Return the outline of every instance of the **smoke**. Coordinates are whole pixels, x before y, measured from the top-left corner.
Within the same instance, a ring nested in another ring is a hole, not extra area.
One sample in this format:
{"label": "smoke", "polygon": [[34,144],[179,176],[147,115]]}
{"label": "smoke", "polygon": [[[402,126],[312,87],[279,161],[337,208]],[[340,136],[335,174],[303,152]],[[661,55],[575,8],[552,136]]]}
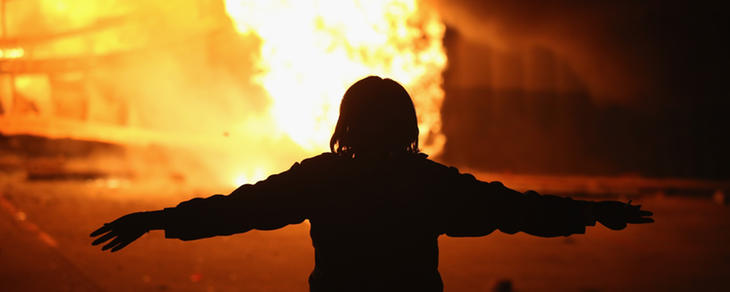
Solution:
{"label": "smoke", "polygon": [[[724,115],[728,102],[725,78],[729,55],[718,42],[718,37],[727,34],[727,20],[717,5],[655,1],[586,2],[582,1],[435,1],[445,21],[453,30],[457,40],[449,47],[451,67],[445,82],[457,88],[485,88],[494,91],[512,93],[496,99],[486,94],[448,91],[444,108],[444,129],[449,138],[446,152],[462,157],[458,159],[502,171],[621,173],[637,173],[654,176],[693,176],[727,178],[730,174],[725,167],[729,161]],[[460,111],[458,116],[448,117],[449,104],[473,111],[480,107],[491,112],[474,112],[477,121],[470,121],[468,112]],[[572,94],[556,90],[565,76],[574,84]],[[471,154],[458,153],[459,145],[472,146]],[[473,98],[449,99],[461,95],[482,95]],[[555,103],[549,99],[558,96],[562,100]],[[466,122],[446,124],[449,120]],[[565,100],[571,94],[575,101]]]}
{"label": "smoke", "polygon": [[520,1],[441,1],[435,0],[435,4],[441,12],[446,23],[468,40],[480,43],[497,51],[507,51],[528,50],[535,47],[547,48],[568,64],[582,78],[595,101],[603,103],[634,103],[645,94],[648,88],[655,81],[651,73],[651,64],[646,58],[651,54],[641,45],[645,42],[641,29],[641,16],[645,11],[646,3],[589,3],[573,1],[546,1],[542,2]]}

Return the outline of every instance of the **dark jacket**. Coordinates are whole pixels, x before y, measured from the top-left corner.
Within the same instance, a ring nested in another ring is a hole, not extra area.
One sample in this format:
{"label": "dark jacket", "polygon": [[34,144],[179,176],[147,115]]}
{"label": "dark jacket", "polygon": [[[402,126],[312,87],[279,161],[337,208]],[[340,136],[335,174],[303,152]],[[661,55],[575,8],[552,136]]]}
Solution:
{"label": "dark jacket", "polygon": [[384,158],[352,158],[331,153],[326,153],[295,164],[288,170],[252,185],[243,185],[227,196],[217,195],[203,199],[197,198],[164,210],[166,237],[187,240],[246,232],[252,229],[271,230],[308,219],[311,224],[310,232],[315,252],[315,267],[309,279],[310,291],[443,291],[443,286],[438,270],[438,236],[484,236],[498,229],[507,233],[523,232],[544,237],[584,233],[586,226],[596,223],[587,212],[590,202],[528,192],[522,193],[507,188],[498,182],[487,183],[430,160],[424,154],[406,154]]}

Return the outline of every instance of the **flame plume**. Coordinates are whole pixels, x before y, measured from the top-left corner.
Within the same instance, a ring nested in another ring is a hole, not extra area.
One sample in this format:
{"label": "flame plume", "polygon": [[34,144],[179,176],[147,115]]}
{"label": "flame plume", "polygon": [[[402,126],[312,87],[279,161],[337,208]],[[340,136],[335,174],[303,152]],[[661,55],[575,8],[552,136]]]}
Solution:
{"label": "flame plume", "polygon": [[254,34],[262,40],[257,81],[267,92],[271,99],[271,113],[279,130],[305,149],[314,152],[325,150],[338,116],[339,103],[344,92],[351,84],[367,75],[377,75],[394,79],[404,85],[412,95],[419,118],[421,148],[432,154],[438,153],[446,140],[441,131],[440,109],[444,94],[441,88],[441,74],[447,63],[442,41],[445,28],[434,11],[421,6],[416,0],[344,1],[340,0],[276,1],[227,0],[224,5],[238,32],[245,35]]}

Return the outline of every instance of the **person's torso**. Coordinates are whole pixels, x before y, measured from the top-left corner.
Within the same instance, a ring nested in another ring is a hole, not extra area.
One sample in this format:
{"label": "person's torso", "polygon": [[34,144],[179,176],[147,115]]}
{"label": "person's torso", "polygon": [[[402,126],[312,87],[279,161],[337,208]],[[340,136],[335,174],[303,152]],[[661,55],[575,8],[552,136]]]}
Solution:
{"label": "person's torso", "polygon": [[315,249],[315,269],[310,278],[311,291],[352,290],[358,287],[340,287],[360,282],[365,290],[384,290],[385,287],[367,287],[367,285],[388,285],[392,288],[402,286],[437,291],[441,291],[442,284],[437,270],[438,262],[438,246],[437,239],[443,229],[439,211],[440,199],[447,186],[442,181],[444,168],[420,156],[413,155],[380,159],[354,159],[328,154],[315,158],[321,160],[314,163],[303,162],[303,166],[309,168],[320,168],[313,172],[320,176],[309,191],[316,201],[309,216],[313,245]]}

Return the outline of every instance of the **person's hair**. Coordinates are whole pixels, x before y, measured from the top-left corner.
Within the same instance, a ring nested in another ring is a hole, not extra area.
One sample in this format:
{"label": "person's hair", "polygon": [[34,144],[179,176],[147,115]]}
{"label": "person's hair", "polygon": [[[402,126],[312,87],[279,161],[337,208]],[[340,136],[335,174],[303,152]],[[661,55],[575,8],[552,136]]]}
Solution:
{"label": "person's hair", "polygon": [[341,154],[354,155],[360,152],[376,152],[385,153],[402,152],[419,153],[418,140],[419,132],[414,105],[407,91],[398,83],[390,79],[385,79],[375,76],[370,76],[356,82],[345,92],[340,107],[340,115],[330,142],[330,148],[332,152]]}

